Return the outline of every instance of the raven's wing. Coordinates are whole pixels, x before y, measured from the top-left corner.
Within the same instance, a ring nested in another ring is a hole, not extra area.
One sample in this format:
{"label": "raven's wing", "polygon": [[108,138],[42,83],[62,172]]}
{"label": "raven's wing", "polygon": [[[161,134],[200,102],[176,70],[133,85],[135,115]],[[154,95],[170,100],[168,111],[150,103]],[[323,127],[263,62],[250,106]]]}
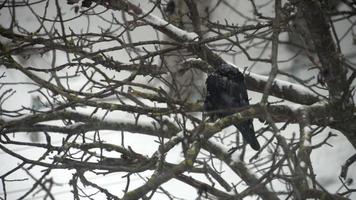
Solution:
{"label": "raven's wing", "polygon": [[[240,107],[247,106],[249,105],[249,101],[247,92],[247,88],[244,79],[238,79],[236,80],[229,80],[228,83],[228,94],[233,97],[234,107]],[[260,149],[260,145],[255,135],[255,133],[252,119],[249,119],[236,124],[235,125],[237,128],[241,133],[244,139],[254,150],[258,150]]]}
{"label": "raven's wing", "polygon": [[234,103],[235,99],[230,93],[229,88],[231,89],[230,82],[227,78],[216,73],[212,73],[207,77],[206,81],[207,91],[207,95],[205,99],[204,106],[206,111],[211,112],[207,114],[213,118],[219,117],[217,118],[225,117],[225,116],[233,114],[234,113],[230,110],[235,107],[236,107],[235,102]]}

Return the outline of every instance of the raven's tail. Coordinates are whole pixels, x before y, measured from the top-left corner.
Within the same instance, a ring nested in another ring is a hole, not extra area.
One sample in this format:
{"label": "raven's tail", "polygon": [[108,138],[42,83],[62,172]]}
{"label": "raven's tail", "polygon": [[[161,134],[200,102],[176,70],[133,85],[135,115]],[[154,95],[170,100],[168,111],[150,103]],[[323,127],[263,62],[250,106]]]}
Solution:
{"label": "raven's tail", "polygon": [[242,122],[234,126],[236,126],[236,127],[241,133],[244,139],[252,148],[252,149],[256,150],[256,151],[260,149],[260,145],[255,135],[255,133],[253,125],[252,120],[248,120],[243,122]]}

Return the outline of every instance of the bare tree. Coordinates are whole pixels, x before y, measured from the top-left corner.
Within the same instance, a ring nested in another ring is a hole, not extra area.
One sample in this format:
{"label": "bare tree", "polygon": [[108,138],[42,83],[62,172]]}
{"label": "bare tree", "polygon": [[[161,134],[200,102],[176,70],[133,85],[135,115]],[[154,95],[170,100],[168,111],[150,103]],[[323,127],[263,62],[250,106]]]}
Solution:
{"label": "bare tree", "polygon": [[[222,0],[201,1],[187,0],[162,1],[106,0],[40,0],[36,1],[2,0],[0,4],[0,63],[1,67],[0,86],[0,143],[1,155],[6,161],[0,175],[2,183],[2,199],[27,198],[57,199],[63,193],[72,195],[73,199],[170,199],[188,198],[177,186],[196,190],[196,194],[189,193],[189,199],[349,199],[355,196],[351,178],[355,175],[349,169],[356,158],[352,157],[336,170],[341,173],[340,177],[324,177],[338,181],[339,190],[328,189],[328,182],[320,179],[312,154],[324,151],[339,131],[355,149],[356,145],[356,124],[354,100],[355,57],[345,51],[346,45],[355,45],[356,2],[349,0],[343,0],[331,7],[329,1],[317,0],[234,1]],[[204,77],[220,66],[228,63],[239,69],[243,75],[251,98],[250,105],[229,110],[233,114],[214,121],[204,112]],[[261,149],[254,151],[245,143],[233,125],[253,118]],[[308,60],[308,66],[299,66],[292,62],[299,55]],[[337,27],[341,22],[348,25],[341,36]],[[299,42],[287,39],[287,33],[297,35]],[[293,47],[294,53],[286,53],[288,47]],[[302,20],[302,25],[295,26],[296,20]],[[58,180],[65,177],[67,186]],[[63,191],[58,189],[71,187]]]}

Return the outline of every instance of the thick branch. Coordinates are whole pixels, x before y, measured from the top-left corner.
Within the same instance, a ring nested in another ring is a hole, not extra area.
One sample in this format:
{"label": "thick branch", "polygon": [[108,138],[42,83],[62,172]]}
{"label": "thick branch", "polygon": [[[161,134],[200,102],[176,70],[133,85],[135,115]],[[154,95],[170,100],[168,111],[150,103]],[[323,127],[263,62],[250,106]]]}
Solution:
{"label": "thick branch", "polygon": [[347,71],[342,61],[342,57],[340,53],[337,49],[327,22],[327,18],[324,13],[320,1],[303,0],[297,3],[298,8],[302,12],[308,28],[310,32],[311,38],[306,38],[311,40],[313,43],[321,65],[321,73],[328,87],[331,101],[336,102],[344,101],[348,101],[348,95],[344,96],[345,91],[347,94],[348,84],[346,76]]}
{"label": "thick branch", "polygon": [[[26,116],[11,120],[5,119],[0,119],[0,126],[2,134],[25,131],[27,132],[42,131],[57,132],[69,134],[74,134],[80,132],[86,132],[96,130],[105,130],[128,131],[128,132],[145,134],[155,136],[159,136],[163,135],[166,137],[170,137],[174,135],[179,129],[167,121],[163,121],[161,125],[165,127],[160,127],[157,123],[154,127],[154,125],[150,123],[142,123],[138,124],[133,122],[122,122],[111,120],[101,120],[93,116],[82,114],[77,112],[65,111],[58,111],[52,112],[39,114],[27,115]],[[52,121],[54,120],[71,120],[76,122],[75,124],[68,126],[54,126],[52,125],[38,124]]]}

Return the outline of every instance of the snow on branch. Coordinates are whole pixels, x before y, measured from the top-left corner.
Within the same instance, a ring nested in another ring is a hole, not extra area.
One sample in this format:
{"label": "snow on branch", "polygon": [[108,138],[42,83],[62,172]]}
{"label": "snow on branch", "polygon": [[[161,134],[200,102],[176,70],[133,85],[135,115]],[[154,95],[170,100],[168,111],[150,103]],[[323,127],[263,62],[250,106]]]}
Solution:
{"label": "snow on branch", "polygon": [[[272,86],[271,91],[271,95],[283,99],[300,104],[311,105],[319,101],[320,101],[319,97],[308,88],[302,85],[297,84],[282,80],[278,79],[275,79]],[[254,91],[259,92],[263,92],[266,83],[268,79],[268,76],[257,74],[249,71],[245,71],[245,69],[238,67],[232,63],[229,63],[238,69],[245,74],[245,79],[248,89]],[[201,59],[190,58],[181,63],[186,67],[191,67],[199,69],[208,72],[212,72],[214,68],[207,66],[210,65]]]}
{"label": "snow on branch", "polygon": [[[179,28],[160,18],[154,15],[127,1],[117,1],[115,6],[110,6],[119,10],[123,10],[138,18],[156,28],[160,31],[166,34],[170,37],[178,41],[187,42],[193,42],[197,40],[198,36],[196,33],[188,32]],[[271,90],[271,95],[279,98],[284,99],[301,104],[310,105],[320,100],[316,95],[307,88],[303,86],[276,79],[273,83]],[[214,53],[207,47],[205,45],[201,45],[198,47],[192,44],[192,48],[189,50],[196,54],[203,60],[204,60],[214,67],[221,65],[223,63],[227,63],[223,59]],[[246,76],[246,81],[248,89],[259,92],[263,92],[265,85],[267,81],[268,77],[248,72]],[[100,0],[96,3],[102,3]],[[114,2],[108,1],[109,4]],[[105,6],[108,7],[107,3]]]}
{"label": "snow on branch", "polygon": [[192,32],[189,32],[179,28],[160,18],[156,16],[151,14],[147,14],[147,15],[145,18],[144,15],[138,17],[144,17],[143,20],[153,26],[163,28],[167,30],[171,33],[175,35],[178,40],[186,41],[188,42],[197,41],[198,37],[199,37],[196,33]]}
{"label": "snow on branch", "polygon": [[[175,135],[178,130],[166,119],[163,124],[157,124],[150,120],[140,120],[140,124],[136,123],[134,118],[129,117],[129,115],[122,117],[119,122],[115,116],[103,118],[94,116],[90,113],[66,110],[67,111],[46,112],[35,114],[27,114],[17,117],[10,118],[0,117],[0,125],[4,134],[14,132],[30,130],[35,131],[52,131],[66,134],[70,134],[85,130],[88,131],[101,130],[110,130],[125,131],[134,133],[138,133],[156,136],[161,134],[169,136]],[[73,120],[75,123],[71,125],[63,125],[61,122],[56,125],[50,125],[54,121],[60,121],[63,120]]]}
{"label": "snow on branch", "polygon": [[[293,102],[301,104],[310,105],[315,103],[321,100],[316,94],[306,87],[301,85],[278,79],[275,79],[272,84],[270,95]],[[268,79],[268,76],[260,75],[249,71],[245,73],[245,78],[248,89],[259,92],[263,92],[266,83]],[[243,71],[240,67],[239,69]]]}

